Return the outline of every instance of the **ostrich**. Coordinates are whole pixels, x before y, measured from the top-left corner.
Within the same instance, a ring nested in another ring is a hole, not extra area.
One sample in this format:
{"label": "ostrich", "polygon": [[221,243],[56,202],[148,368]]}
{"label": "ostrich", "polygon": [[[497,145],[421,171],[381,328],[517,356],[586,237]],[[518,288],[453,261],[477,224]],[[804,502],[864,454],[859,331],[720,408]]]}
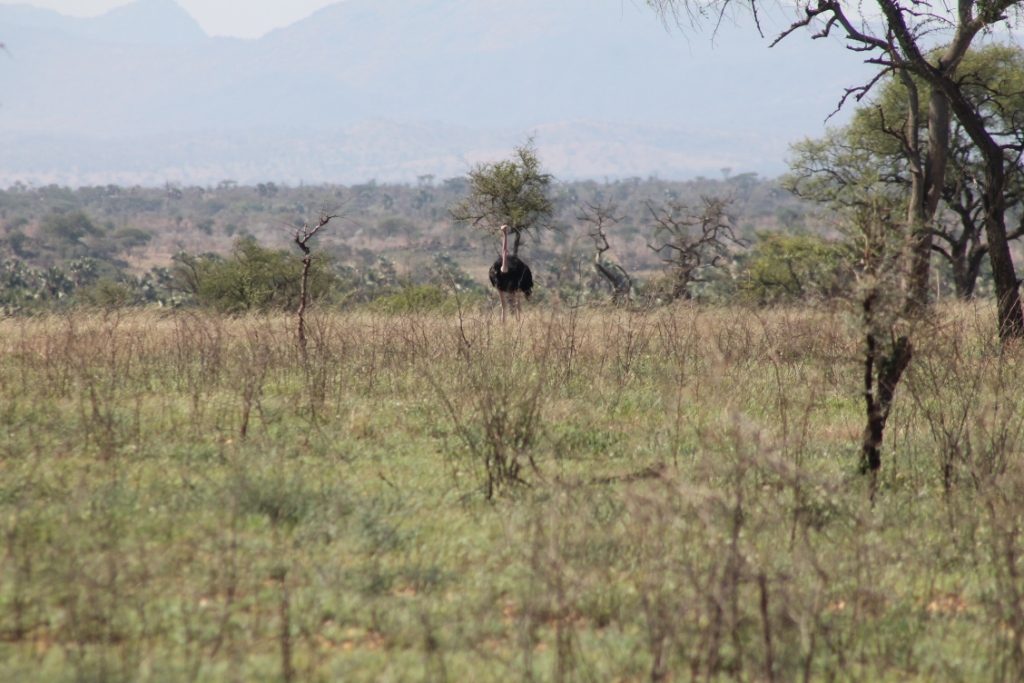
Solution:
{"label": "ostrich", "polygon": [[502,308],[502,322],[506,317],[506,295],[508,295],[508,304],[514,313],[518,315],[519,309],[517,293],[521,291],[527,299],[530,295],[533,287],[533,278],[529,267],[515,255],[508,255],[508,235],[509,229],[507,225],[502,225],[500,229],[502,233],[502,248],[500,258],[496,260],[489,270],[489,279],[492,285],[497,289]]}

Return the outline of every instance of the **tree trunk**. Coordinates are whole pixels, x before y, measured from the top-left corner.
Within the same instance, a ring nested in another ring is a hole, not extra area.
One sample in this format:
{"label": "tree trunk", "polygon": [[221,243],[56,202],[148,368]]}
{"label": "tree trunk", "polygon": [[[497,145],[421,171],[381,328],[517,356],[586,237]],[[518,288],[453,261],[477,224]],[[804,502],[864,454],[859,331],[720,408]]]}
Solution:
{"label": "tree trunk", "polygon": [[304,358],[305,358],[307,349],[307,341],[305,331],[305,313],[307,306],[309,273],[312,259],[308,249],[304,244],[299,244],[305,250],[305,255],[303,259],[303,266],[300,289],[300,301],[297,313],[298,318],[297,327],[297,334],[299,346]]}
{"label": "tree trunk", "polygon": [[618,302],[623,298],[629,298],[632,287],[632,281],[624,272],[620,273],[615,272],[611,267],[605,265],[602,261],[600,251],[595,255],[594,264],[595,268],[599,274],[603,276],[609,283],[613,291],[613,301]]}
{"label": "tree trunk", "polygon": [[928,284],[932,239],[928,227],[926,213],[927,181],[928,177],[920,148],[920,108],[918,87],[907,71],[900,71],[899,75],[907,93],[907,115],[902,138],[911,182],[907,210],[907,223],[910,233],[909,279],[904,307],[907,312],[912,313],[921,310],[927,304],[929,291]]}
{"label": "tree trunk", "polygon": [[968,257],[964,288],[963,292],[965,300],[969,300],[974,298],[976,284],[980,274],[982,264],[987,252],[987,248],[971,251]]}
{"label": "tree trunk", "polygon": [[986,128],[984,117],[969,102],[958,84],[947,75],[929,71],[928,76],[934,88],[942,89],[962,126],[985,160],[985,184],[982,197],[984,213],[984,222],[997,301],[998,327],[1000,339],[1004,341],[1024,337],[1024,320],[1019,293],[1019,282],[1017,278],[1007,235],[1005,216],[1006,201],[1005,197],[1006,183],[1005,161],[1002,148]]}
{"label": "tree trunk", "polygon": [[957,299],[966,301],[972,299],[976,276],[971,278],[970,266],[966,252],[963,248],[951,251],[950,263],[955,291],[955,295]]}
{"label": "tree trunk", "polygon": [[872,489],[881,466],[881,448],[884,436],[884,430],[890,411],[896,388],[912,356],[912,345],[905,335],[894,340],[889,350],[880,350],[876,334],[873,308],[877,297],[875,293],[870,293],[863,303],[864,318],[867,329],[865,354],[864,393],[867,421],[862,439],[861,472],[873,476]]}
{"label": "tree trunk", "polygon": [[1005,227],[1005,198],[1004,194],[1005,176],[1001,152],[995,163],[986,163],[986,177],[987,185],[984,196],[985,208],[985,226],[997,302],[999,333],[1000,339],[1004,341],[1011,339],[1024,337],[1024,313],[1022,313],[1019,291],[1019,282],[1016,275]]}
{"label": "tree trunk", "polygon": [[[911,196],[908,216],[912,231],[912,250],[910,272],[910,283],[906,305],[909,312],[918,311],[928,304],[930,292],[930,263],[933,241],[931,226],[938,208],[944,186],[950,135],[950,107],[947,99],[940,89],[932,87],[930,95],[927,120],[928,148],[922,165],[920,152],[916,149],[917,141],[916,129],[918,114],[916,91],[908,85],[908,91],[914,92],[909,100],[911,104],[908,120],[908,137],[911,145]],[[915,126],[914,131],[909,130],[911,125]]]}

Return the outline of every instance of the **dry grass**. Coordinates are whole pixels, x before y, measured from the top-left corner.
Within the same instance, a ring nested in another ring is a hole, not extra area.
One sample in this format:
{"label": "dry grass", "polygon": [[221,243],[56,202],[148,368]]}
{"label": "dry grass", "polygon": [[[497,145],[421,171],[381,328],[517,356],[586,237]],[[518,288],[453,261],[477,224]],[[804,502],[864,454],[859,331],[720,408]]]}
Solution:
{"label": "dry grass", "polygon": [[916,332],[918,350],[890,420],[879,497],[873,507],[856,469],[862,421],[856,320],[840,311],[715,309],[680,306],[647,312],[537,309],[503,327],[490,312],[470,311],[463,317],[317,313],[310,318],[308,355],[300,354],[290,317],[227,318],[191,311],[91,314],[0,321],[0,539],[0,680],[474,680],[1015,681],[1024,676],[1022,385],[1021,351],[998,347],[989,309],[949,307]]}

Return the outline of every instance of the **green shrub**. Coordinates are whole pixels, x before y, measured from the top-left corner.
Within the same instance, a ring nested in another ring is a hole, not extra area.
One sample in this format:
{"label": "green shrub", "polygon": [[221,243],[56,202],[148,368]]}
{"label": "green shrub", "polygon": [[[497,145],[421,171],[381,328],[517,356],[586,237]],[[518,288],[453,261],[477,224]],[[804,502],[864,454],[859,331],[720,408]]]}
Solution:
{"label": "green shrub", "polygon": [[[407,285],[391,293],[377,298],[371,302],[370,306],[373,310],[388,314],[434,311],[448,312],[457,310],[458,304],[456,298],[443,288],[436,285],[424,284],[422,285]],[[470,301],[477,302],[482,298],[476,294],[463,295],[463,305]]]}
{"label": "green shrub", "polygon": [[[199,305],[233,313],[254,310],[292,309],[297,307],[300,294],[302,261],[296,254],[262,247],[250,236],[236,241],[232,252],[226,259],[213,255],[178,255],[173,273],[177,288],[191,295]],[[323,299],[335,289],[336,279],[329,269],[325,259],[314,256],[309,282],[311,299]]]}
{"label": "green shrub", "polygon": [[99,236],[102,232],[84,212],[78,210],[63,212],[54,212],[49,214],[42,219],[40,225],[40,233],[44,240],[56,250],[63,254],[75,254],[83,249],[82,240],[86,238]]}
{"label": "green shrub", "polygon": [[832,299],[843,296],[850,291],[854,280],[855,257],[849,245],[808,234],[765,233],[758,236],[758,241],[740,263],[738,290],[742,297],[761,305]]}
{"label": "green shrub", "polygon": [[108,278],[102,278],[96,282],[79,290],[75,295],[76,301],[90,306],[108,309],[121,308],[141,304],[139,293],[131,285]]}

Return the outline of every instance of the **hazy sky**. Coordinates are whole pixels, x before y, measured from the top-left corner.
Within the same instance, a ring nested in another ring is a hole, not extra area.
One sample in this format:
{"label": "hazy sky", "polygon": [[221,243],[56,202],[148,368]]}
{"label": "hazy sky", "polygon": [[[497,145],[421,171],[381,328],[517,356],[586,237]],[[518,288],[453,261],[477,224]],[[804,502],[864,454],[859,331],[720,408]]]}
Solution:
{"label": "hazy sky", "polygon": [[[250,38],[259,36],[273,29],[293,23],[307,16],[317,9],[334,3],[339,0],[177,0],[178,4],[188,11],[210,35],[231,36]],[[130,0],[0,0],[0,4],[27,4],[56,10],[64,14],[75,16],[95,16],[122,5],[129,4]]]}

